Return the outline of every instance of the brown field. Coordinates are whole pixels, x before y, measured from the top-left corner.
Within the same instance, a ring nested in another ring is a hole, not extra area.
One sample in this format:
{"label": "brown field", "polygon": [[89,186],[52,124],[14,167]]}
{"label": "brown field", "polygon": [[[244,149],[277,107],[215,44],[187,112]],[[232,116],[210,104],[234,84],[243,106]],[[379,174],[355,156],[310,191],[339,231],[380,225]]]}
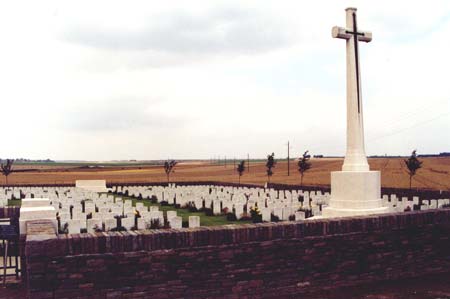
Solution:
{"label": "brown field", "polygon": [[[27,165],[16,165],[14,169],[25,171],[12,173],[8,178],[9,184],[72,184],[78,179],[105,179],[109,183],[146,182],[166,182],[166,177],[162,166],[128,166],[122,167],[114,166],[90,169],[71,166]],[[183,182],[192,181],[212,181],[238,183],[238,176],[231,162],[228,166],[205,163],[181,163],[176,166],[175,171],[171,176],[171,181]],[[423,168],[419,170],[413,181],[413,188],[441,190],[450,190],[450,157],[431,157],[421,159],[423,163]],[[405,188],[409,187],[409,180],[402,158],[376,158],[368,160],[372,170],[381,170],[382,187]],[[305,174],[304,185],[317,186],[328,186],[330,182],[330,171],[340,170],[342,159],[332,158],[325,158],[321,159],[312,159],[312,168]],[[290,176],[287,176],[287,161],[277,162],[271,182],[276,183],[298,185],[301,180],[294,160],[290,164]],[[250,172],[245,172],[241,179],[242,183],[263,185],[267,180],[264,163],[250,162]]]}

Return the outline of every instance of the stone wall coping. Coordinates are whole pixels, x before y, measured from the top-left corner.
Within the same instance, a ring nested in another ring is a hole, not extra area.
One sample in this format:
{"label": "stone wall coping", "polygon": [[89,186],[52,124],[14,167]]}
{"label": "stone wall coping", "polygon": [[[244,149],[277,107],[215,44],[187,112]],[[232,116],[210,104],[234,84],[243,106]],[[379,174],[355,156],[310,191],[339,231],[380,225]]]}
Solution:
{"label": "stone wall coping", "polygon": [[367,233],[373,231],[387,231],[411,228],[444,223],[450,225],[450,209],[438,209],[432,210],[407,212],[342,218],[318,219],[314,220],[231,225],[178,229],[167,229],[132,231],[88,233],[64,235],[55,236],[41,240],[34,238],[27,239],[25,249],[26,255],[35,256],[52,257],[91,254],[98,254],[143,251],[170,250],[171,249],[227,245],[268,241],[280,239],[295,239],[361,233]]}

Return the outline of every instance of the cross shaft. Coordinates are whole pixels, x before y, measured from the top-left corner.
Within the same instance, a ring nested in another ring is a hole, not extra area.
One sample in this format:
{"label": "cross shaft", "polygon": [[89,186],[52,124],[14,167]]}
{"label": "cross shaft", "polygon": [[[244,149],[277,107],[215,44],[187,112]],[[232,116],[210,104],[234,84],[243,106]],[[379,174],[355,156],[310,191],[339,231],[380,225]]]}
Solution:
{"label": "cross shaft", "polygon": [[369,42],[372,40],[372,33],[364,31],[359,31],[357,26],[356,9],[349,7],[346,11],[346,28],[340,27],[333,27],[332,32],[332,37],[346,40],[347,64],[347,152],[343,167],[343,171],[364,171],[369,169],[364,147],[363,115],[361,89],[359,51],[358,45],[360,41]]}

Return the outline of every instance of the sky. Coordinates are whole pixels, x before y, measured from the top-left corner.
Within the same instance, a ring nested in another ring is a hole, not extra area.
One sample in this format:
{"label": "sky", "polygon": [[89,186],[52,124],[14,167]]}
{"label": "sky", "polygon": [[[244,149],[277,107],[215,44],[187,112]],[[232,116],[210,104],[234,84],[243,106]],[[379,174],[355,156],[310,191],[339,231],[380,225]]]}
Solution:
{"label": "sky", "polygon": [[366,149],[368,155],[407,155],[415,148],[419,153],[438,153],[450,150],[450,1],[246,1],[242,0],[210,1],[5,1],[0,4],[0,102],[2,125],[0,157],[63,160],[193,159],[263,157],[274,151],[276,158],[286,158],[288,140],[291,146],[291,158],[309,150],[312,154],[345,155],[346,96],[345,41],[331,38],[331,27],[345,25],[345,7],[358,7],[358,27],[373,34],[373,42],[360,44],[360,56]]}

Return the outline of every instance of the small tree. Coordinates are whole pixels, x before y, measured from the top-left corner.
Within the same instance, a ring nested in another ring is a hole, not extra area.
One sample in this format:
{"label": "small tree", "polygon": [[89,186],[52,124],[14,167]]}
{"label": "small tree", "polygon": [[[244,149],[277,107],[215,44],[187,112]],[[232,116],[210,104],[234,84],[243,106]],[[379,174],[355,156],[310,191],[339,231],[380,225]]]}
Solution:
{"label": "small tree", "polygon": [[301,158],[299,158],[298,165],[298,171],[300,172],[301,178],[301,182],[300,186],[302,186],[303,182],[303,178],[306,171],[308,171],[311,167],[311,162],[309,162],[310,158],[310,154],[309,156],[308,151],[309,150],[305,151]]}
{"label": "small tree", "polygon": [[272,168],[273,170],[274,166],[275,168],[276,162],[274,158],[274,153],[273,153],[267,156],[266,168],[267,168],[268,183],[270,184],[270,178],[273,174]]}
{"label": "small tree", "polygon": [[418,169],[420,169],[423,162],[418,160],[416,152],[416,150],[413,150],[411,156],[406,160],[404,160],[405,163],[408,170],[409,178],[409,187],[410,191],[412,187],[412,178],[416,173]]}
{"label": "small tree", "polygon": [[171,182],[170,181],[170,174],[174,172],[174,167],[176,166],[177,162],[174,160],[170,160],[172,161],[166,161],[164,164],[164,168],[166,175],[167,179],[167,183]]}
{"label": "small tree", "polygon": [[1,163],[1,171],[4,176],[5,176],[6,184],[7,186],[8,182],[8,176],[13,172],[12,167],[14,161],[7,158],[6,163],[7,164]]}
{"label": "small tree", "polygon": [[242,176],[245,170],[245,162],[243,159],[238,165],[236,169],[239,175],[239,186],[241,181],[241,176]]}

